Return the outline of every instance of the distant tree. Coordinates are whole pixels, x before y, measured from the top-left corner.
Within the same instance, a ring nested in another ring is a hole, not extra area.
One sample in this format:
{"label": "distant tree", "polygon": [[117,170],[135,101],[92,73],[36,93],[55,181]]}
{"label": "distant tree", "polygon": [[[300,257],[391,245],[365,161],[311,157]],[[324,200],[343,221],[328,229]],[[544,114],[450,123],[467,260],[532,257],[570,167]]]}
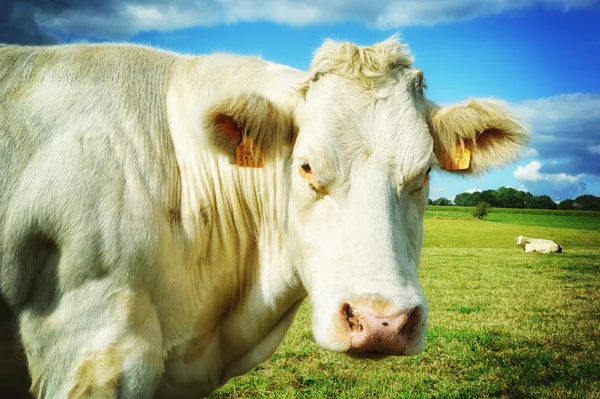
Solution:
{"label": "distant tree", "polygon": [[520,204],[519,208],[530,208],[534,198],[533,194],[526,192],[519,191],[519,198]]}
{"label": "distant tree", "polygon": [[[489,207],[514,208],[540,209],[585,210],[600,210],[600,197],[588,194],[577,197],[575,200],[568,199],[563,201],[558,205],[547,195],[535,196],[528,192],[522,191],[507,187],[501,187],[496,190],[488,190],[470,193],[464,192],[456,195],[454,202],[454,206],[474,207],[483,202],[487,203]],[[439,198],[431,203],[438,205],[444,205],[446,199]],[[436,201],[443,201],[443,203],[436,203]]]}
{"label": "distant tree", "polygon": [[471,193],[470,201],[470,205],[468,206],[475,206],[480,202],[482,202],[481,197],[482,193],[478,191]]}
{"label": "distant tree", "polygon": [[544,204],[544,208],[542,209],[548,209],[555,210],[558,208],[558,204],[549,196],[547,195],[543,195],[539,197],[542,204]]}
{"label": "distant tree", "polygon": [[477,203],[484,202],[488,203],[491,206],[499,206],[498,201],[496,195],[496,191],[494,190],[485,190],[479,193],[479,198],[477,202]]}
{"label": "distant tree", "polygon": [[572,210],[574,209],[573,204],[574,206],[574,200],[572,199],[565,199],[558,204],[557,209],[562,210]]}
{"label": "distant tree", "polygon": [[427,201],[427,205],[434,205],[434,204],[433,200],[429,198]]}
{"label": "distant tree", "polygon": [[433,201],[433,205],[448,206],[452,205],[452,201],[444,197],[441,197]]}
{"label": "distant tree", "polygon": [[489,209],[491,208],[489,203],[485,202],[479,202],[475,207],[473,213],[473,217],[478,219],[482,219],[486,216],[487,216]]}
{"label": "distant tree", "polygon": [[504,187],[500,187],[496,192],[496,198],[498,202],[497,207],[512,208],[523,208],[523,202],[521,192],[513,188]]}
{"label": "distant tree", "polygon": [[456,196],[454,201],[454,205],[459,206],[474,206],[477,204],[479,197],[479,192],[470,193],[466,192],[464,192],[457,195]]}
{"label": "distant tree", "polygon": [[531,200],[531,202],[529,208],[536,209],[557,209],[557,204],[547,195],[543,195],[541,196],[534,196]]}
{"label": "distant tree", "polygon": [[461,193],[460,193],[455,196],[454,204],[457,206],[470,206],[466,204],[468,204],[470,197],[470,193],[465,192]]}
{"label": "distant tree", "polygon": [[582,195],[575,198],[573,205],[574,209],[590,210],[600,210],[600,197],[592,195]]}

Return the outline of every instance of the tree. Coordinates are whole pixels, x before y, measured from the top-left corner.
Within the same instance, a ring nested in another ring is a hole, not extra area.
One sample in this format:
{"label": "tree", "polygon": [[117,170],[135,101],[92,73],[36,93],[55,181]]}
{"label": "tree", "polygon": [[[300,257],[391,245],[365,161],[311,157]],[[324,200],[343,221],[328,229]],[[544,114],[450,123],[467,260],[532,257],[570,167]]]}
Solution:
{"label": "tree", "polygon": [[573,210],[574,208],[574,200],[572,199],[565,199],[559,203],[557,208],[560,210]]}
{"label": "tree", "polygon": [[444,197],[441,197],[433,201],[433,205],[448,206],[452,205],[452,201]]}
{"label": "tree", "polygon": [[455,197],[454,204],[457,206],[475,206],[478,202],[480,193],[476,192],[472,193],[465,192],[459,194]]}
{"label": "tree", "polygon": [[485,202],[489,204],[489,206],[499,206],[498,201],[496,195],[496,191],[494,190],[485,190],[481,192],[480,191],[477,203],[477,204],[481,202]]}
{"label": "tree", "polygon": [[464,193],[457,194],[455,197],[454,204],[457,206],[470,206],[468,205],[469,199],[471,194],[466,192],[462,192]]}
{"label": "tree", "polygon": [[573,206],[574,209],[591,210],[600,210],[600,198],[593,195],[582,195],[575,198]]}
{"label": "tree", "polygon": [[519,191],[513,188],[505,187],[500,187],[496,192],[496,196],[498,203],[496,206],[500,207],[511,208],[522,208],[523,206],[522,196],[521,196]]}
{"label": "tree", "polygon": [[547,195],[543,195],[541,196],[534,196],[531,201],[531,203],[529,207],[533,209],[557,209],[557,204]]}
{"label": "tree", "polygon": [[[575,200],[567,199],[557,205],[548,195],[535,196],[528,192],[522,191],[507,187],[501,187],[496,190],[488,190],[470,193],[464,192],[456,195],[454,202],[454,206],[473,207],[482,202],[487,203],[489,207],[512,208],[540,209],[583,210],[600,210],[600,197],[588,194],[579,196]],[[446,198],[435,200],[444,201],[438,205],[445,205]],[[438,204],[434,200],[433,204]]]}
{"label": "tree", "polygon": [[531,208],[531,204],[534,197],[532,193],[519,191],[519,198],[520,204],[519,208]]}
{"label": "tree", "polygon": [[473,213],[473,217],[478,219],[482,219],[487,215],[491,205],[486,202],[479,202],[475,207]]}

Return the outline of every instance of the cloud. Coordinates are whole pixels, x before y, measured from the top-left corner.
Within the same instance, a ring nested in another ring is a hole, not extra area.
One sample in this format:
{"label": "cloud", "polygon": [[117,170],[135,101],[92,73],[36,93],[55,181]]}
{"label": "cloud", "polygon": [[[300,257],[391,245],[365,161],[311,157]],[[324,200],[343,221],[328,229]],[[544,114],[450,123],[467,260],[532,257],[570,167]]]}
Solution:
{"label": "cloud", "polygon": [[521,182],[523,188],[535,195],[548,195],[555,200],[561,200],[565,198],[573,198],[586,193],[587,186],[583,179],[586,174],[570,175],[563,173],[542,173],[542,163],[537,161],[533,161],[525,166],[518,166],[513,175],[517,181]]}
{"label": "cloud", "polygon": [[544,181],[563,182],[574,183],[579,181],[585,176],[582,174],[575,176],[568,175],[564,173],[552,174],[540,173],[541,163],[537,161],[533,161],[525,166],[518,166],[516,170],[513,172],[513,176],[520,182],[527,181]]}
{"label": "cloud", "polygon": [[505,186],[505,187],[514,189],[520,191],[524,192],[528,192],[527,188],[522,184],[520,187],[513,187],[509,185],[510,186]]}
{"label": "cloud", "polygon": [[27,3],[22,3],[10,0],[5,0],[6,4],[2,6],[3,10],[0,14],[0,43],[41,44],[48,44],[55,43],[56,40],[42,31],[34,17],[34,7]]}
{"label": "cloud", "polygon": [[600,176],[600,144],[600,94],[586,94],[577,93],[559,95],[542,99],[525,101],[512,105],[513,109],[517,115],[530,125],[533,133],[529,151],[524,155],[528,157],[543,160],[539,173],[554,175],[562,173],[573,175],[584,174],[594,176]]}
{"label": "cloud", "polygon": [[524,159],[525,158],[534,158],[539,156],[539,155],[538,151],[534,148],[527,148],[523,154]]}
{"label": "cloud", "polygon": [[474,188],[472,188],[467,190],[464,192],[470,193],[479,192],[483,191],[482,190]]}
{"label": "cloud", "polygon": [[588,152],[592,154],[596,154],[600,155],[600,145],[589,145],[587,148]]}
{"label": "cloud", "polygon": [[351,0],[120,0],[3,0],[4,17],[0,17],[0,42],[27,43],[47,43],[55,41],[54,36],[60,38],[92,38],[114,40],[125,40],[142,31],[168,31],[196,26],[208,26],[248,21],[265,21],[293,25],[303,25],[352,21],[381,29],[395,29],[407,26],[425,25],[474,19],[485,16],[504,13],[538,5],[566,10],[600,6],[599,0],[461,0],[451,1],[429,0],[389,0],[373,1]]}

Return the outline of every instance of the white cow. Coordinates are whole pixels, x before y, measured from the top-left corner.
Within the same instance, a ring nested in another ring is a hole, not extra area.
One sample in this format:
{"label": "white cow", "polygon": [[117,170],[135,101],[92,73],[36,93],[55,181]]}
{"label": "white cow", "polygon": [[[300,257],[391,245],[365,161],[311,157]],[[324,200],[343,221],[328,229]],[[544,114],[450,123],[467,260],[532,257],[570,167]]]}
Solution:
{"label": "white cow", "polygon": [[522,247],[524,252],[528,253],[535,252],[547,253],[562,252],[562,247],[557,243],[551,240],[525,237],[521,235],[517,236],[517,241],[516,245]]}
{"label": "white cow", "polygon": [[317,51],[308,73],[254,58],[220,54],[193,57],[125,44],[86,44],[39,47],[0,46],[0,293],[18,324],[14,331],[22,341],[35,397],[59,398],[98,395],[102,397],[200,397],[269,358],[280,343],[304,297],[310,297],[313,312],[312,329],[321,347],[361,357],[418,354],[424,347],[428,308],[416,275],[423,242],[423,217],[428,195],[429,172],[444,157],[457,155],[457,145],[471,150],[470,166],[455,173],[475,173],[516,160],[527,136],[523,127],[495,100],[474,100],[442,110],[423,96],[423,72],[412,67],[409,51],[395,37],[370,47],[328,41]]}

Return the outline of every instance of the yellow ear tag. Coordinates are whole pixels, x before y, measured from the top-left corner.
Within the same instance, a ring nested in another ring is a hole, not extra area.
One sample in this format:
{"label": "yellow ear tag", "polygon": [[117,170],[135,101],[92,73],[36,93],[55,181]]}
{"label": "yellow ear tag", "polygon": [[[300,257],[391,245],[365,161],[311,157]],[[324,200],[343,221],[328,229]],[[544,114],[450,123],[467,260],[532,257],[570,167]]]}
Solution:
{"label": "yellow ear tag", "polygon": [[471,155],[471,151],[465,147],[462,146],[458,143],[456,147],[456,152],[454,157],[448,153],[444,153],[441,165],[441,169],[446,170],[465,170],[470,167]]}
{"label": "yellow ear tag", "polygon": [[254,168],[264,168],[263,159],[263,155],[262,148],[256,146],[252,140],[243,135],[242,141],[240,143],[236,148],[236,163],[239,167]]}

